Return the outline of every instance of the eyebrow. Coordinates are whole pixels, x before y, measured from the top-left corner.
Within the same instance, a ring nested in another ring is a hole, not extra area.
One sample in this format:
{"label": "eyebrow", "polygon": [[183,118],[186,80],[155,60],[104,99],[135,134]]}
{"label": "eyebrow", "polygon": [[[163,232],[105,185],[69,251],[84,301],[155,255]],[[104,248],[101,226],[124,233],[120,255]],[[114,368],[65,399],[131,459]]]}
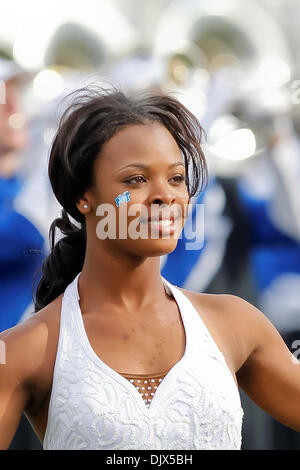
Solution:
{"label": "eyebrow", "polygon": [[[119,169],[120,172],[122,170],[129,167],[135,167],[145,169],[147,170],[151,168],[147,165],[146,165],[139,163],[131,163],[133,164],[129,164]],[[178,163],[174,163],[170,165],[169,165],[168,169],[172,168],[176,166],[183,166],[185,169],[185,165],[181,162],[176,162]]]}

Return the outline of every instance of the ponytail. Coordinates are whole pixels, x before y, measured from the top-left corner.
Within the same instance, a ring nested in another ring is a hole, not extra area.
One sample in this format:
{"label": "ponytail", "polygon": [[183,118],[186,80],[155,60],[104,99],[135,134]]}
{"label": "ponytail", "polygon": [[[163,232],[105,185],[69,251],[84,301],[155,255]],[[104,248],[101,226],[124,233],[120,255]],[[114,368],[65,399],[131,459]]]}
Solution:
{"label": "ponytail", "polygon": [[[72,223],[69,218],[67,213],[63,208],[61,217],[54,220],[50,226],[49,237],[51,252],[41,266],[42,276],[38,284],[36,291],[36,297],[34,302],[35,306],[35,312],[37,312],[47,305],[63,292],[76,276],[82,269],[85,255],[86,245],[86,232],[85,223],[82,223],[82,228],[79,228]],[[55,236],[57,227],[61,231],[64,236],[60,240],[55,243]]]}

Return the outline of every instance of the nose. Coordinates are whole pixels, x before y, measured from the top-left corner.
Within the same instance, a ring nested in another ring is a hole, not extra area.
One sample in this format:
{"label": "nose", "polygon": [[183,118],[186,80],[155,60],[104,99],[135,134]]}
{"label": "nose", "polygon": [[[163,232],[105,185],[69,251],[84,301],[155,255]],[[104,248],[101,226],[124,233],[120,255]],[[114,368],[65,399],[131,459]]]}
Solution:
{"label": "nose", "polygon": [[169,206],[174,203],[176,199],[171,189],[165,182],[160,182],[162,183],[156,183],[151,186],[150,196],[149,197],[149,204],[167,205]]}
{"label": "nose", "polygon": [[170,196],[166,196],[168,197],[155,198],[155,199],[151,201],[151,204],[168,205],[174,204],[175,200],[175,198]]}

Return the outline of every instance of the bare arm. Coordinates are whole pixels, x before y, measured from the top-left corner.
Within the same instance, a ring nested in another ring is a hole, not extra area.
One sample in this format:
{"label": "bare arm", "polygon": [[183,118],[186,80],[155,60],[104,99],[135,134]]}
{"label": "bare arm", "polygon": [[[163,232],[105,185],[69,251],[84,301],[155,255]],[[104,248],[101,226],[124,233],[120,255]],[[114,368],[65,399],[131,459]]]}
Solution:
{"label": "bare arm", "polygon": [[0,449],[7,449],[13,439],[23,411],[31,407],[38,405],[38,399],[43,385],[46,390],[50,382],[45,384],[45,376],[50,377],[48,370],[52,369],[52,364],[55,357],[54,352],[50,350],[50,342],[51,333],[47,319],[47,315],[51,314],[51,307],[46,307],[44,314],[42,311],[31,319],[0,334],[0,345],[2,353],[0,358],[3,363],[5,351],[5,363],[0,364]]}
{"label": "bare arm", "polygon": [[237,372],[237,379],[240,386],[254,402],[277,420],[300,433],[300,363],[287,347],[276,329],[263,313],[244,300],[234,296],[228,296],[230,307],[239,321],[239,329],[242,335],[247,339],[251,352],[247,359]]}
{"label": "bare arm", "polygon": [[30,400],[30,392],[26,384],[25,377],[22,371],[22,352],[17,345],[18,337],[13,328],[4,332],[0,335],[1,345],[0,383],[0,449],[7,449],[9,446],[14,436],[24,409]]}

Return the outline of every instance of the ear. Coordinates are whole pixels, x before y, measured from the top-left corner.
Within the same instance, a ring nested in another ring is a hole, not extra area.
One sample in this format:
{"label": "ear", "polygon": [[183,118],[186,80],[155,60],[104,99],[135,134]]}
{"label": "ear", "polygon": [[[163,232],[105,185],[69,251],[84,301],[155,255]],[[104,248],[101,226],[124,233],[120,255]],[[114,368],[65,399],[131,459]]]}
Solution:
{"label": "ear", "polygon": [[77,202],[76,201],[76,206],[79,211],[84,215],[88,214],[91,210],[91,202],[89,196],[88,198],[86,194],[79,198]]}

